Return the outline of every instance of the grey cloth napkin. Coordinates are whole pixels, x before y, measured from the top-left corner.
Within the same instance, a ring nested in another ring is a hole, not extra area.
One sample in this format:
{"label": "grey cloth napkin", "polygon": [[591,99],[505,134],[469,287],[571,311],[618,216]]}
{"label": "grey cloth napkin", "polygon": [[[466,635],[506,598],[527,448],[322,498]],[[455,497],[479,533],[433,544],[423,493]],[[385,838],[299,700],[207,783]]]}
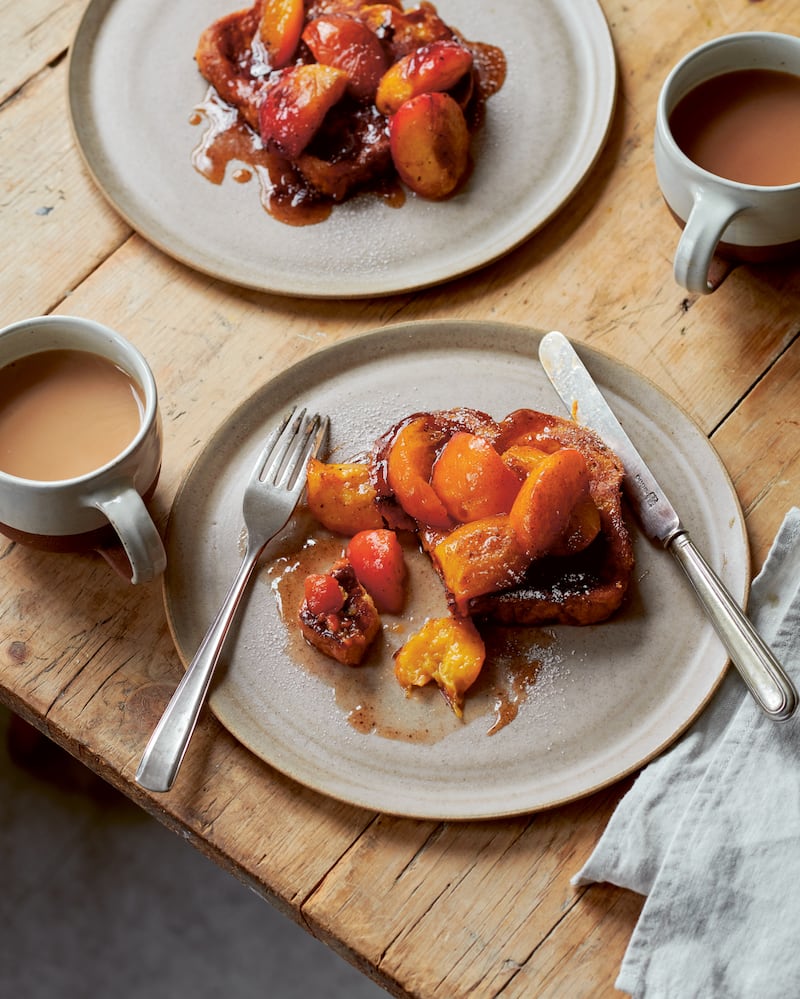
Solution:
{"label": "grey cloth napkin", "polygon": [[[787,722],[774,722],[759,709],[736,672],[731,668],[705,712],[670,750],[646,767],[620,803],[590,858],[573,879],[575,885],[606,881],[648,896],[630,942],[615,986],[639,999],[796,999],[800,994],[800,711]],[[800,688],[800,510],[794,507],[787,515],[751,591],[749,616],[796,684]]]}

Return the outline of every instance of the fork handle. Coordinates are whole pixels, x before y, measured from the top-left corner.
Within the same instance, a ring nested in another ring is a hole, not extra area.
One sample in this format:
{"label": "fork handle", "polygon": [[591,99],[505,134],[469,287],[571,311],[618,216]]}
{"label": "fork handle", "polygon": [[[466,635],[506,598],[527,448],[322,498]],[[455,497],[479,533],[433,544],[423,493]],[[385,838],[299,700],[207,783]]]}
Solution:
{"label": "fork handle", "polygon": [[210,686],[211,680],[232,621],[247,584],[264,546],[255,548],[248,546],[244,559],[218,613],[168,704],[146,747],[136,774],[136,780],[143,787],[151,791],[164,792],[172,787]]}

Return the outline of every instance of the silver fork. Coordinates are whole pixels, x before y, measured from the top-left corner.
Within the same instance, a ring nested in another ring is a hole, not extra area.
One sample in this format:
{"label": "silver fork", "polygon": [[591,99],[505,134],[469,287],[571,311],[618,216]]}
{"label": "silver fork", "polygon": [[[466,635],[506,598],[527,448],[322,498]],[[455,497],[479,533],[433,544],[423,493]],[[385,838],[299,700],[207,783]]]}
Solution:
{"label": "silver fork", "polygon": [[218,659],[246,586],[265,547],[287,523],[299,499],[306,481],[305,471],[309,458],[318,453],[328,435],[328,417],[308,416],[304,408],[298,415],[294,408],[271,434],[245,489],[243,500],[243,514],[247,537],[244,559],[216,617],[172,697],[146,747],[136,775],[138,784],[152,791],[168,791],[173,784],[205,700]]}

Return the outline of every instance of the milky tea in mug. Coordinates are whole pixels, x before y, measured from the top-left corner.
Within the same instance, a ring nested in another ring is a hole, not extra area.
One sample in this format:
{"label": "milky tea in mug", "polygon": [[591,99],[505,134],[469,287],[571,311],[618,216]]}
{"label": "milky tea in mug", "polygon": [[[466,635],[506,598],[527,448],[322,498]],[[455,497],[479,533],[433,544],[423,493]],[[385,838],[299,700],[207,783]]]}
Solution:
{"label": "milky tea in mug", "polygon": [[152,581],[165,570],[166,557],[159,531],[146,505],[156,489],[162,461],[162,434],[157,388],[152,371],[140,351],[115,331],[83,317],[53,315],[26,319],[0,329],[0,533],[18,544],[53,552],[98,551],[123,578],[137,584]]}
{"label": "milky tea in mug", "polygon": [[692,161],[706,170],[721,177],[748,185],[781,186],[800,182],[800,76],[773,69],[751,68],[723,73],[699,84],[678,102],[669,117],[670,128],[677,144]]}
{"label": "milky tea in mug", "polygon": [[58,349],[38,352],[15,360],[0,369],[0,471],[23,478],[44,481],[67,479],[86,474],[108,463],[134,439],[140,427],[144,406],[141,390],[121,368],[105,357],[79,350]]}
{"label": "milky tea in mug", "polygon": [[800,256],[800,36],[768,32],[745,32],[712,39],[683,57],[667,76],[658,98],[654,147],[656,175],[666,203],[682,229],[672,266],[677,283],[691,292],[706,294],[720,286],[708,278],[715,254],[733,261],[756,263]]}

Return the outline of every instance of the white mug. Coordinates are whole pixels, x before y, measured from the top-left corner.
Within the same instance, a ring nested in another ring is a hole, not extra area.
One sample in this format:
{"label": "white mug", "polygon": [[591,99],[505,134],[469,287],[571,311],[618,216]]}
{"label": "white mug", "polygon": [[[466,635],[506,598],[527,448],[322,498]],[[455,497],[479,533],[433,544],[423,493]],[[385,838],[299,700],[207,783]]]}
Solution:
{"label": "white mug", "polygon": [[162,434],[156,385],[151,369],[140,352],[116,332],[89,319],[64,316],[47,316],[27,319],[0,330],[0,369],[40,352],[66,350],[87,352],[109,360],[131,380],[141,400],[138,432],[113,458],[95,469],[74,477],[50,480],[21,477],[0,469],[0,533],[20,543],[48,551],[98,550],[117,571],[134,583],[150,582],[164,571],[166,560],[162,539],[144,503],[153,493],[161,470]]}
{"label": "white mug", "polygon": [[756,69],[774,70],[800,76],[800,37],[768,32],[748,32],[716,38],[692,51],[675,66],[664,83],[658,100],[654,152],[658,182],[668,207],[683,228],[674,260],[675,281],[692,293],[708,294],[717,287],[709,281],[709,269],[715,254],[739,262],[762,262],[800,255],[800,166],[797,182],[778,186],[755,185],[729,180],[698,166],[679,147],[670,128],[670,116],[682,98],[702,83],[715,76],[739,70]]}

